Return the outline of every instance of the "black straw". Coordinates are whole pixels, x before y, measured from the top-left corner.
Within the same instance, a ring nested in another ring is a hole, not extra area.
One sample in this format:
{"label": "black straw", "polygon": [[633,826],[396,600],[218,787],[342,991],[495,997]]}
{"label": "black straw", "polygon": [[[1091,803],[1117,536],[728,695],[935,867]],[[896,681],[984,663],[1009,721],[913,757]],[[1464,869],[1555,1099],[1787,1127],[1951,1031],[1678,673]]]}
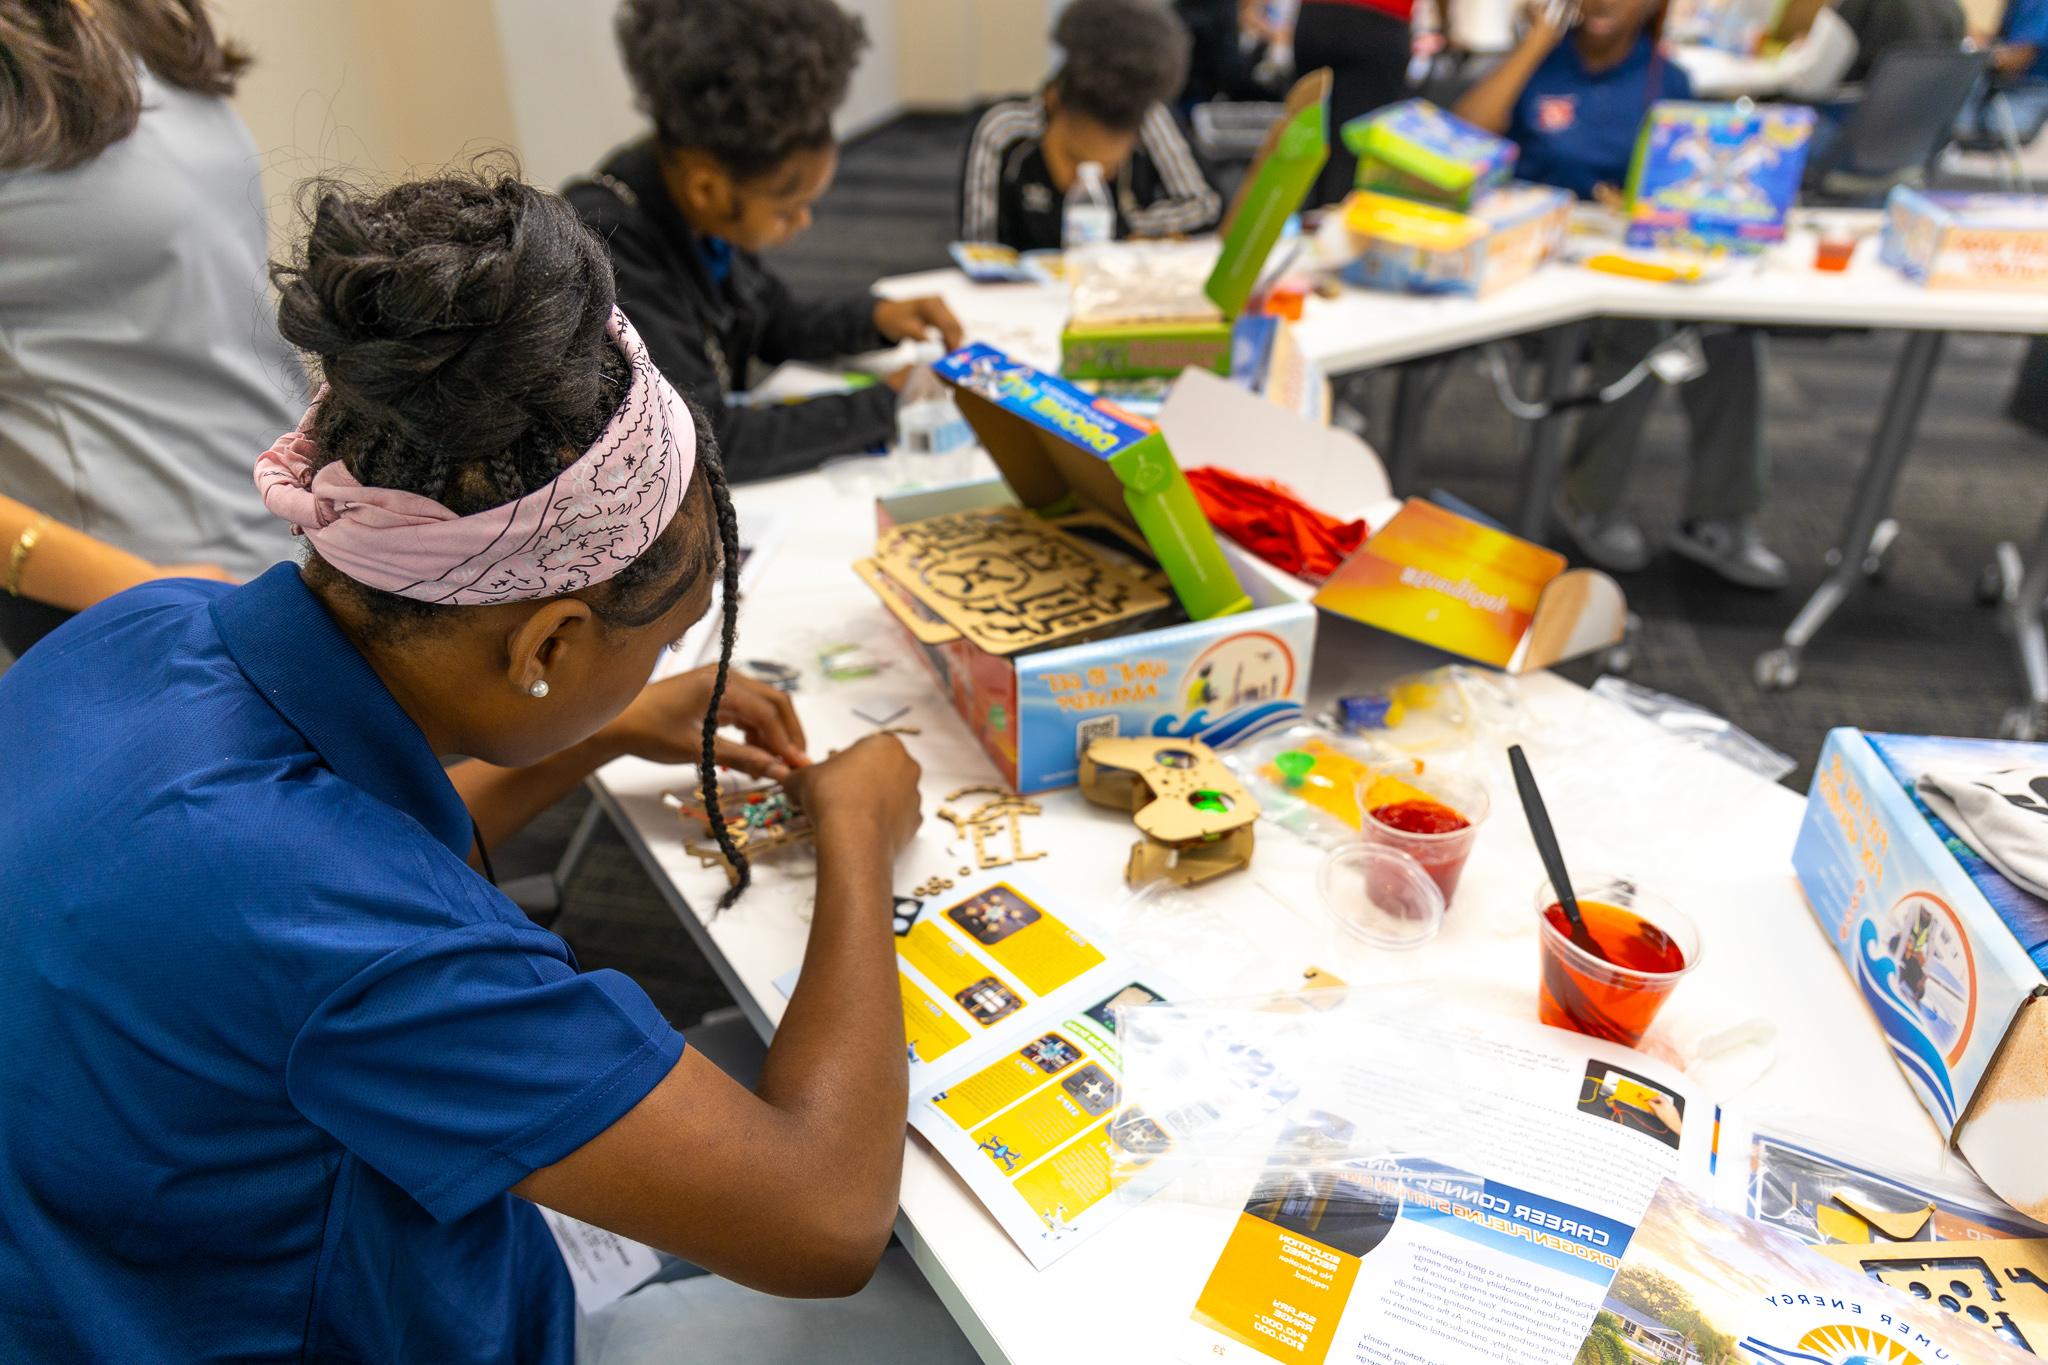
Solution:
{"label": "black straw", "polygon": [[1573,893],[1559,843],[1553,829],[1531,768],[1520,745],[1511,745],[1507,752],[1530,830],[1554,892],[1571,925],[1573,944],[1585,947],[1593,942]]}

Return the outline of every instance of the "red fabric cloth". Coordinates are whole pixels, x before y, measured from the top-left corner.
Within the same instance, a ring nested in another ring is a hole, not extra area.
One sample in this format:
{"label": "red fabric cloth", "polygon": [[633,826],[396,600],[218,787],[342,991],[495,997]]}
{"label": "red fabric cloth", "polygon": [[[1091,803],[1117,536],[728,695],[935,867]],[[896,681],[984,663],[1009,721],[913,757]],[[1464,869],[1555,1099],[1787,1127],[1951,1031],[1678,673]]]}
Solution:
{"label": "red fabric cloth", "polygon": [[1214,467],[1186,470],[1186,477],[1211,524],[1252,553],[1283,571],[1317,582],[1325,581],[1362,542],[1367,531],[1364,521],[1343,523],[1303,503],[1285,486],[1274,481],[1251,479]]}
{"label": "red fabric cloth", "polygon": [[1378,11],[1404,22],[1412,21],[1415,0],[1310,0],[1315,3],[1349,4]]}

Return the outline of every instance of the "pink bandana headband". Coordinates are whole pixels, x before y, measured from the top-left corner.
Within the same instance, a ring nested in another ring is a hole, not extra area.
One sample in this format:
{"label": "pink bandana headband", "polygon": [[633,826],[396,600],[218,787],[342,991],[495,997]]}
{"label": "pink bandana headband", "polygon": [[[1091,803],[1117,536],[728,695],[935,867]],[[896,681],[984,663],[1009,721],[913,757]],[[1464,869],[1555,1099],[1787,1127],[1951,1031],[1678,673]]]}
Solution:
{"label": "pink bandana headband", "polygon": [[507,504],[462,517],[432,499],[403,491],[363,486],[338,459],[313,470],[317,449],[309,433],[320,400],[255,463],[255,482],[266,507],[303,535],[327,564],[359,583],[416,600],[449,605],[476,605],[551,598],[606,581],[622,571],[656,541],[677,512],[694,470],[697,434],[686,404],[655,366],[625,314],[614,309],[606,331],[629,362],[629,393],[597,440],[549,484]]}

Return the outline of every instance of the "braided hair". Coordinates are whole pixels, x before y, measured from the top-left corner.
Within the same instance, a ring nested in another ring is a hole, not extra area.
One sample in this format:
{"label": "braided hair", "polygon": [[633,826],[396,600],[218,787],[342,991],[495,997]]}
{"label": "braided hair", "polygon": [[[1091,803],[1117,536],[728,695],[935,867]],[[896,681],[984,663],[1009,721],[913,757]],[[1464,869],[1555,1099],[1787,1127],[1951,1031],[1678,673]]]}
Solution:
{"label": "braided hair", "polygon": [[[628,365],[605,331],[616,299],[612,268],[604,247],[562,199],[485,165],[470,174],[447,174],[367,194],[332,182],[313,182],[305,196],[305,240],[291,260],[272,265],[282,336],[313,358],[328,388],[311,429],[322,464],[339,459],[364,484],[416,493],[466,516],[511,502],[546,485],[596,440],[631,387]],[[738,527],[709,418],[692,403],[697,459],[684,504],[702,496],[711,510],[724,587],[720,654],[702,738],[700,784],[711,833],[736,874],[721,910],[749,885],[751,869],[725,826],[716,777],[717,716],[727,684],[737,621]],[[663,619],[698,581],[711,551],[694,536],[695,519],[679,515],[644,553],[616,576],[577,594],[608,627],[638,629]],[[346,601],[369,640],[388,645],[473,608],[422,602],[362,585],[310,553],[303,575],[323,596]]]}
{"label": "braided hair", "polygon": [[739,596],[739,533],[728,487],[720,463],[715,459],[702,463],[711,492],[722,553],[722,575],[720,649],[710,701],[705,714],[701,748],[704,760],[700,768],[700,791],[720,851],[733,871],[733,881],[718,902],[717,910],[728,909],[751,884],[751,864],[733,842],[720,809],[714,754],[719,711],[728,681],[732,654],[735,646]]}

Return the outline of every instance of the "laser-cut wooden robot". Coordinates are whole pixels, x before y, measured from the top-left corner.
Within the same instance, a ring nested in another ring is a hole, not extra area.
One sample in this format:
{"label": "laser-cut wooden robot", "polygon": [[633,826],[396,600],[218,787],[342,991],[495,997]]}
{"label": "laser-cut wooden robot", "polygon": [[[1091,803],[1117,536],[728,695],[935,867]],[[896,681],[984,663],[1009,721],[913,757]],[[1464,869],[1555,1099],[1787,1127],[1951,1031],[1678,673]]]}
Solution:
{"label": "laser-cut wooden robot", "polygon": [[1089,745],[1082,758],[1078,784],[1091,802],[1129,812],[1144,838],[1134,844],[1126,868],[1126,882],[1135,887],[1160,876],[1182,886],[1202,882],[1250,864],[1259,805],[1211,749],[1195,740],[1140,738],[1100,738]]}

